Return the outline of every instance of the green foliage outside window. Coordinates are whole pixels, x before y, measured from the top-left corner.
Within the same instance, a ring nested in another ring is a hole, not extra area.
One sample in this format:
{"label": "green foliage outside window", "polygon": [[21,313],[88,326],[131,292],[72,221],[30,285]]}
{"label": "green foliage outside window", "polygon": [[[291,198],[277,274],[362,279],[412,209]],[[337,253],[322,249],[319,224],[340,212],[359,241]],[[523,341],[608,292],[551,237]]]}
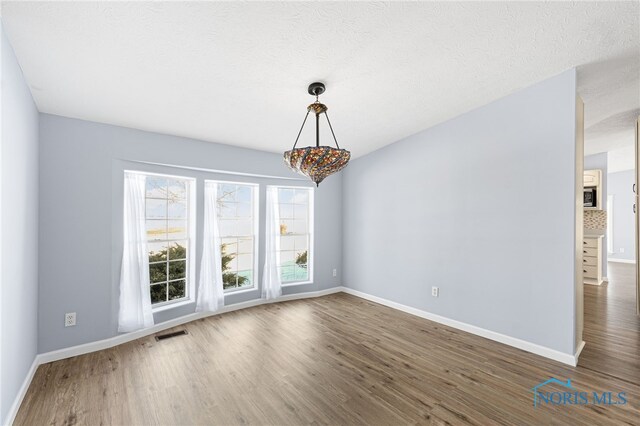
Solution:
{"label": "green foliage outside window", "polygon": [[179,244],[173,244],[167,251],[167,249],[149,253],[149,272],[151,285],[150,290],[151,302],[153,304],[186,297],[186,247]]}
{"label": "green foliage outside window", "polygon": [[223,285],[224,289],[240,287],[244,285],[247,282],[248,278],[237,274],[238,273],[228,272],[231,268],[230,268],[229,264],[236,256],[235,254],[227,253],[227,245],[222,243],[221,248],[222,267]]}
{"label": "green foliage outside window", "polygon": [[[149,253],[149,270],[151,286],[150,289],[151,300],[153,304],[180,298],[185,297],[186,283],[185,284],[186,270],[186,247],[179,244],[174,244],[168,249]],[[231,269],[229,264],[237,256],[232,253],[227,253],[226,243],[221,245],[222,265],[223,289],[241,287],[247,283],[248,278],[229,271]],[[184,259],[180,260],[170,261],[173,259]],[[167,269],[167,260],[169,260],[168,265]]]}
{"label": "green foliage outside window", "polygon": [[305,252],[299,253],[296,256],[296,261],[295,261],[298,266],[305,268],[307,267],[308,251],[303,251]]}

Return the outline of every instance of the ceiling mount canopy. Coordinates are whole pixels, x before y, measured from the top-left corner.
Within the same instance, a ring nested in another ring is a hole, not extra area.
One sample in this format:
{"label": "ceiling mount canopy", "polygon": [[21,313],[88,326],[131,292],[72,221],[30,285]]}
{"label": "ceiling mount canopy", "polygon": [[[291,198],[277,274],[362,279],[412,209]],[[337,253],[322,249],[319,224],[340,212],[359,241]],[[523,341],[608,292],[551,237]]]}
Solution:
{"label": "ceiling mount canopy", "polygon": [[[318,97],[325,92],[325,85],[320,82],[315,82],[309,85],[308,90],[309,94],[316,97],[316,101],[308,106],[305,117],[292,149],[284,153],[284,161],[290,169],[311,179],[318,186],[326,177],[343,169],[347,164],[351,156],[350,152],[344,149],[340,149],[334,132],[327,114],[327,106],[319,102]],[[302,148],[296,148],[299,139],[309,114],[311,112],[315,113],[316,129],[316,145]],[[335,143],[336,148],[320,145],[319,127],[320,117],[323,113],[325,116]]]}

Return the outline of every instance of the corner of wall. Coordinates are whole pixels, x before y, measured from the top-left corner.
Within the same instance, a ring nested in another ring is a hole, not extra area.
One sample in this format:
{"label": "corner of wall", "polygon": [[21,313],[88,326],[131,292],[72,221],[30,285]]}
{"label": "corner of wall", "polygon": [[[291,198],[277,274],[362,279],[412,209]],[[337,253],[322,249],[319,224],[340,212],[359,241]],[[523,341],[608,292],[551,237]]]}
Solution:
{"label": "corner of wall", "polygon": [[[37,262],[38,248],[38,192],[39,120],[38,111],[19,64],[3,28],[0,26],[2,89],[1,110],[2,132],[0,146],[0,221],[2,264],[0,271],[0,345],[3,349],[0,361],[0,420],[6,423],[12,422],[30,379],[37,351],[38,274],[33,265]],[[21,284],[7,287],[3,284],[8,282]],[[11,250],[2,247],[11,242]]]}

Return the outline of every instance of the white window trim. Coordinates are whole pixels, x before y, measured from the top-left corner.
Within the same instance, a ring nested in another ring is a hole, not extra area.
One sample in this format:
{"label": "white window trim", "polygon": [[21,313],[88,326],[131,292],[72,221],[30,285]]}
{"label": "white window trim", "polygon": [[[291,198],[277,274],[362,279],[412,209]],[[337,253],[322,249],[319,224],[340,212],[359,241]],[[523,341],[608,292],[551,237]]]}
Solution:
{"label": "white window trim", "polygon": [[309,279],[304,281],[290,281],[292,282],[281,283],[281,287],[289,287],[294,286],[309,285],[314,283],[314,261],[315,247],[314,243],[315,231],[314,221],[315,211],[315,188],[307,186],[296,186],[274,185],[271,187],[275,187],[279,189],[306,189],[310,190],[309,205],[309,221],[308,225],[309,229],[309,249],[307,267],[309,274]]}
{"label": "white window trim", "polygon": [[251,291],[255,291],[259,289],[257,284],[259,280],[259,254],[260,240],[259,236],[260,228],[260,218],[259,214],[260,200],[259,196],[260,192],[260,185],[256,183],[211,179],[206,179],[205,184],[209,182],[217,184],[232,184],[250,186],[254,187],[253,194],[254,244],[253,282],[251,287],[247,286],[243,287],[227,289],[223,290],[224,295],[237,294]]}
{"label": "white window trim", "polygon": [[155,313],[164,311],[195,303],[196,302],[195,298],[186,297],[188,298],[175,299],[167,302],[163,302],[158,304],[152,305],[152,312]]}
{"label": "white window trim", "polygon": [[[196,277],[195,273],[196,263],[196,229],[197,225],[196,218],[196,179],[191,177],[167,174],[129,170],[125,170],[125,172],[134,173],[145,176],[152,176],[189,181],[188,198],[189,216],[187,221],[189,245],[188,250],[187,267],[185,279],[186,283],[185,289],[187,293],[185,297],[155,304],[152,304],[152,312],[154,313],[163,311],[196,302],[196,294],[195,283]],[[149,290],[151,284],[148,284]]]}
{"label": "white window trim", "polygon": [[225,297],[233,295],[260,291],[259,287],[254,285],[253,287],[246,287],[240,288],[230,289],[224,292]]}

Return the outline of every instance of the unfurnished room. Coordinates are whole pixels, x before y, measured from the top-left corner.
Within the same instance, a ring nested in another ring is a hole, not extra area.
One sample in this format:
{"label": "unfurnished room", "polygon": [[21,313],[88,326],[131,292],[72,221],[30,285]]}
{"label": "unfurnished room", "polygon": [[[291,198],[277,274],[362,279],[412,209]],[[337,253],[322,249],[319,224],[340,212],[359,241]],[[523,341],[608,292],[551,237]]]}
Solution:
{"label": "unfurnished room", "polygon": [[640,1],[470,2],[56,1],[1,1],[0,282],[0,424],[9,426],[84,425],[640,425],[640,286],[639,281]]}

